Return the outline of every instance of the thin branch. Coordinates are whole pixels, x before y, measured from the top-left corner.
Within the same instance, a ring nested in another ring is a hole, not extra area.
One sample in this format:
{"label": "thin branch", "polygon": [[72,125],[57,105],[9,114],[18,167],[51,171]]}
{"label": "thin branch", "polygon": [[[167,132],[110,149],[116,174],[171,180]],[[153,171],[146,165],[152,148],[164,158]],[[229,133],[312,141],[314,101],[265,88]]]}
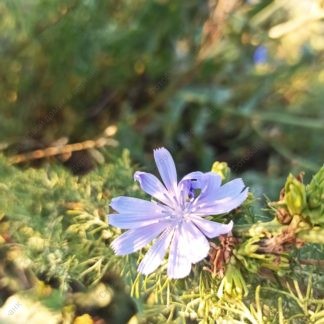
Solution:
{"label": "thin branch", "polygon": [[79,143],[69,144],[62,146],[57,146],[49,147],[44,149],[40,149],[25,153],[14,155],[9,158],[9,162],[12,164],[17,164],[34,160],[65,154],[69,154],[76,151],[81,151],[94,148],[99,148],[105,146],[112,146],[114,147],[118,145],[117,141],[111,138],[102,137],[96,140],[89,140]]}

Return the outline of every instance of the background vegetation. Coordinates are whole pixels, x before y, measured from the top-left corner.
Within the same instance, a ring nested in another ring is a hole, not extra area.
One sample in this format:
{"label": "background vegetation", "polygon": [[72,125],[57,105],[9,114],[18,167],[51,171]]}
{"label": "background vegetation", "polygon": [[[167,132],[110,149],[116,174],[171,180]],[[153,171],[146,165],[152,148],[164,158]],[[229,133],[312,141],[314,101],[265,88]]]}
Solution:
{"label": "background vegetation", "polygon": [[[322,0],[198,1],[165,0],[77,1],[5,0],[0,3],[0,149],[3,155],[0,172],[0,207],[3,262],[0,269],[2,305],[21,290],[34,289],[30,296],[48,296],[51,307],[64,312],[65,321],[90,321],[86,314],[97,320],[104,318],[118,324],[126,322],[137,309],[143,315],[148,305],[158,304],[163,308],[172,299],[187,306],[179,312],[174,303],[165,315],[168,319],[208,320],[217,316],[208,311],[196,312],[196,319],[187,301],[176,298],[187,293],[187,283],[180,283],[169,295],[164,293],[170,283],[160,286],[156,301],[136,294],[135,288],[141,291],[132,263],[137,259],[128,259],[129,268],[125,269],[125,259],[115,258],[107,245],[116,233],[105,224],[108,203],[113,196],[123,194],[140,195],[132,180],[133,169],[153,170],[152,149],[161,146],[167,147],[175,158],[180,175],[193,170],[208,171],[215,160],[228,162],[234,176],[240,175],[253,191],[252,216],[246,224],[273,219],[273,214],[260,212],[267,199],[277,201],[288,174],[306,171],[304,183],[308,183],[323,163],[324,103],[324,45],[323,30],[324,4]],[[321,311],[323,292],[318,291],[324,278],[318,274],[320,268],[314,265],[298,273],[299,278],[311,277],[308,288],[315,282],[315,297],[305,297],[302,306],[297,302],[279,301],[275,292],[261,296],[270,301],[275,297],[276,308],[290,309],[286,316],[310,320],[307,306],[314,313]],[[78,293],[90,294],[89,300],[93,294],[109,296],[109,310],[101,311],[98,305],[85,306],[77,301]],[[257,323],[271,319],[276,323],[278,318],[256,308],[255,313],[243,320]],[[322,244],[303,250],[302,255],[323,259]],[[256,278],[251,276],[249,303],[258,298]],[[222,309],[233,322],[235,317],[226,302]],[[219,286],[218,282],[201,293],[208,295]],[[17,265],[11,264],[18,254],[25,260]],[[151,307],[152,319],[162,309]],[[115,273],[119,273],[123,268],[123,279],[115,280]],[[127,311],[118,310],[122,299]],[[301,317],[296,310],[300,306],[304,310]],[[105,292],[91,291],[105,286]],[[17,268],[11,279],[11,267]],[[282,283],[276,289],[287,290]]]}

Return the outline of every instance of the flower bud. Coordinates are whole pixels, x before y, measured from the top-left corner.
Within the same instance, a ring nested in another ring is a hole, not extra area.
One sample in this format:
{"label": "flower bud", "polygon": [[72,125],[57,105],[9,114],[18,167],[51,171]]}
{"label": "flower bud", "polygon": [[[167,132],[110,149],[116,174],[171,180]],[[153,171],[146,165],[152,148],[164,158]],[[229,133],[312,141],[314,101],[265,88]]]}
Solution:
{"label": "flower bud", "polygon": [[297,214],[301,214],[304,209],[306,206],[306,196],[305,185],[301,182],[295,177],[291,174],[290,174],[287,179],[285,186],[285,194],[284,199],[287,206],[288,210],[291,215]]}
{"label": "flower bud", "polygon": [[317,225],[324,224],[324,203],[323,205],[324,197],[324,167],[322,167],[317,174],[315,174],[310,184],[306,187],[307,203],[308,206],[307,215],[313,225]]}
{"label": "flower bud", "polygon": [[227,163],[225,162],[221,162],[217,161],[215,162],[214,162],[212,166],[212,170],[211,171],[216,173],[220,175],[223,181],[225,180],[225,181],[229,180],[230,174],[230,168],[229,168]]}
{"label": "flower bud", "polygon": [[242,298],[242,297],[247,295],[248,294],[248,290],[245,281],[237,264],[232,264],[232,262],[230,262],[226,270],[224,278],[222,280],[217,293],[217,298],[221,298],[225,295],[235,298]]}

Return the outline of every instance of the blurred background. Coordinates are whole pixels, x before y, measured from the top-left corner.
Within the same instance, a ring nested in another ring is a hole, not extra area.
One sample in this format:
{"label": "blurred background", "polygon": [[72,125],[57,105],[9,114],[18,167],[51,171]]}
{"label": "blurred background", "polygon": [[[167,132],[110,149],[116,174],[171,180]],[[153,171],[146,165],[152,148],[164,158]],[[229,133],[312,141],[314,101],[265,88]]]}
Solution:
{"label": "blurred background", "polygon": [[240,173],[259,195],[265,193],[273,199],[288,173],[304,170],[310,175],[323,164],[324,110],[324,0],[251,0],[247,1],[231,0],[208,1],[178,0],[119,0],[80,0],[76,1],[4,0],[0,3],[0,150],[16,164],[23,168],[31,165],[39,168],[48,163],[62,163],[75,174],[87,173],[106,160],[106,151],[118,153],[124,148],[128,148],[132,159],[143,169],[153,170],[152,149],[163,145],[173,153],[180,175],[199,169],[207,172],[215,160],[227,162],[235,175]]}

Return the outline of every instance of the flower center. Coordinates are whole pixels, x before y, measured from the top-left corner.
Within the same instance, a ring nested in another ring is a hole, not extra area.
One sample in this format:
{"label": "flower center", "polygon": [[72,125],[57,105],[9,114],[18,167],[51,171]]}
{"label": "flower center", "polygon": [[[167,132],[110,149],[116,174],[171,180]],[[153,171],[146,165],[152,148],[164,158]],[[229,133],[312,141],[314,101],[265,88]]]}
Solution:
{"label": "flower center", "polygon": [[173,210],[168,212],[168,218],[172,221],[176,223],[181,223],[181,222],[189,220],[189,215],[190,215],[186,210],[180,209],[176,209],[178,210]]}
{"label": "flower center", "polygon": [[195,198],[193,195],[193,189],[187,193],[187,196],[183,195],[179,197],[175,197],[174,195],[173,199],[174,199],[170,205],[161,204],[159,205],[163,207],[163,212],[165,215],[165,219],[175,223],[175,225],[182,223],[184,221],[190,221],[190,215],[192,214],[193,204]]}

